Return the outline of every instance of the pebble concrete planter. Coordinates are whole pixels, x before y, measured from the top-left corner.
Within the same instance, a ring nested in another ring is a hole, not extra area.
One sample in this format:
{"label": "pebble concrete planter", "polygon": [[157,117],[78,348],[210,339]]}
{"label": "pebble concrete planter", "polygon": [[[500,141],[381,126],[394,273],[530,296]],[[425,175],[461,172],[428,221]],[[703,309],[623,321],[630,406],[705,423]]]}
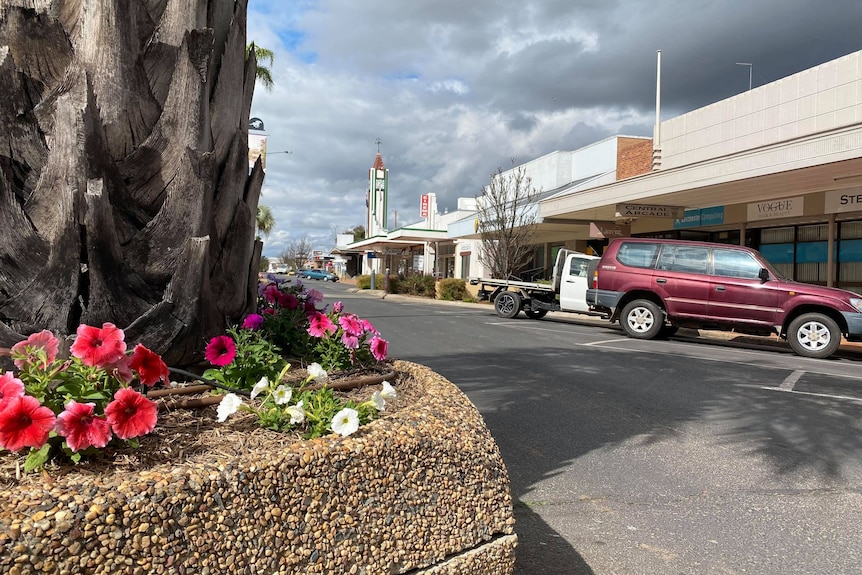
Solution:
{"label": "pebble concrete planter", "polygon": [[424,397],[399,411],[362,427],[355,435],[345,438],[331,436],[296,443],[277,452],[252,450],[226,461],[214,455],[211,464],[162,466],[131,474],[69,474],[34,485],[13,487],[0,492],[0,572],[12,574],[45,573],[73,574],[82,573],[296,574],[305,573],[388,574],[510,574],[513,570],[516,541],[507,473],[497,448],[477,410],[453,384],[427,368],[409,362],[396,362],[400,382],[407,377],[423,385]]}

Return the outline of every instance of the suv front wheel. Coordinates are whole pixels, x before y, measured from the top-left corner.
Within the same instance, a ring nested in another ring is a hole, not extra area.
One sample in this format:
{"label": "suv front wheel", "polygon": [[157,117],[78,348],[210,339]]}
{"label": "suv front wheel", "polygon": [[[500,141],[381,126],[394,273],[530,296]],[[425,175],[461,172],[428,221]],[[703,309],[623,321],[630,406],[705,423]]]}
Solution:
{"label": "suv front wheel", "polygon": [[661,333],[664,323],[664,316],[660,307],[652,301],[643,299],[639,299],[629,303],[624,307],[620,317],[620,323],[624,331],[628,336],[639,339],[654,339]]}
{"label": "suv front wheel", "polygon": [[808,313],[799,316],[790,323],[787,335],[787,339],[794,352],[803,357],[820,358],[826,358],[835,353],[840,345],[841,339],[841,332],[835,321],[828,316],[818,313]]}

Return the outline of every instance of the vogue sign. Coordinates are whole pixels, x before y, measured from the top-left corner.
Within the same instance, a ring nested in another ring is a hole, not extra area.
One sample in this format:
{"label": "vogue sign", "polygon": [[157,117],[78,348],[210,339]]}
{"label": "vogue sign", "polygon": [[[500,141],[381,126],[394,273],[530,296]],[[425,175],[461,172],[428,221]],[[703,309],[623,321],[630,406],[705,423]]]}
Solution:
{"label": "vogue sign", "polygon": [[791,217],[802,216],[804,212],[804,204],[803,197],[795,197],[755,203],[747,206],[748,221],[775,219]]}

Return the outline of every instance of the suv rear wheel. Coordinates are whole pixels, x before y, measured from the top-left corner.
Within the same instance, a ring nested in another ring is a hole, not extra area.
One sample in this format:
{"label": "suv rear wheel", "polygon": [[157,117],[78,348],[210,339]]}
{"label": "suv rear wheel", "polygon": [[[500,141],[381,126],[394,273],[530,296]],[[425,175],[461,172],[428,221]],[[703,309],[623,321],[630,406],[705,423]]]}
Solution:
{"label": "suv rear wheel", "polygon": [[620,322],[623,329],[628,336],[639,339],[654,339],[661,333],[664,323],[664,318],[663,313],[660,307],[652,301],[643,299],[639,299],[629,303],[624,307],[620,317]]}
{"label": "suv rear wheel", "polygon": [[790,323],[787,335],[788,342],[795,353],[803,357],[820,358],[827,358],[836,352],[840,344],[841,338],[840,329],[834,320],[827,316],[819,313],[808,313],[799,316]]}

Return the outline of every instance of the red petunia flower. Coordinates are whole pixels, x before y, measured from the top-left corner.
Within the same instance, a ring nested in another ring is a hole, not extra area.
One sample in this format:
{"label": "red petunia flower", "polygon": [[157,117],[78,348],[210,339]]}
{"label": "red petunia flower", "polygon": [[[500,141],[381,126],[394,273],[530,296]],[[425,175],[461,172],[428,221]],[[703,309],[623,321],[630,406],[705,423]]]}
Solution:
{"label": "red petunia flower", "polygon": [[67,445],[74,452],[91,447],[103,448],[107,445],[112,436],[109,422],[103,417],[97,417],[94,413],[95,403],[79,403],[71,399],[66,405],[64,411],[56,418],[55,429],[59,435],[65,437]]}
{"label": "red petunia flower", "polygon": [[59,350],[59,340],[49,330],[43,330],[39,332],[32,334],[26,339],[13,345],[11,349],[14,365],[20,369],[25,369],[29,366],[33,366],[39,369],[46,369],[49,364],[55,360]]}
{"label": "red petunia flower", "polygon": [[147,434],[154,429],[157,419],[157,407],[155,403],[131,388],[121,388],[114,394],[114,400],[105,407],[105,416],[113,432],[121,439],[128,439]]}
{"label": "red petunia flower", "polygon": [[232,362],[236,354],[236,346],[231,337],[223,335],[212,338],[206,347],[205,354],[206,359],[212,364],[216,366],[221,367],[228,365]]}
{"label": "red petunia flower", "polygon": [[153,385],[160,381],[168,382],[170,379],[169,369],[162,359],[161,356],[150,350],[141,344],[138,344],[134,349],[131,359],[130,367],[138,373],[138,376],[142,384],[149,386]]}
{"label": "red petunia flower", "polygon": [[268,284],[264,290],[263,295],[266,301],[271,304],[275,304],[279,298],[282,293],[280,289],[274,284]]}
{"label": "red petunia flower", "polygon": [[386,359],[387,354],[388,350],[388,342],[380,337],[374,336],[370,341],[370,349],[372,354],[378,361],[382,361]]}
{"label": "red petunia flower", "polygon": [[332,322],[329,317],[324,314],[318,312],[311,316],[310,317],[310,326],[307,330],[308,333],[313,336],[318,338],[323,337],[328,333],[334,333],[338,329]]}
{"label": "red petunia flower", "polygon": [[47,441],[50,432],[53,428],[56,419],[54,413],[48,408],[41,405],[38,400],[30,396],[24,395],[8,399],[4,402],[5,406],[0,413],[0,446],[11,451],[17,451],[25,447],[41,448]]}
{"label": "red petunia flower", "polygon": [[283,293],[278,297],[278,302],[279,306],[285,308],[289,310],[295,310],[299,305],[299,301],[296,296],[290,293]]}
{"label": "red petunia flower", "polygon": [[0,409],[2,409],[6,400],[25,395],[25,387],[22,380],[15,377],[12,372],[5,372],[0,377]]}
{"label": "red petunia flower", "polygon": [[126,345],[124,341],[124,332],[111,323],[104,323],[102,329],[82,324],[77,328],[77,337],[70,349],[72,355],[82,360],[85,365],[102,367],[117,362],[126,351]]}

